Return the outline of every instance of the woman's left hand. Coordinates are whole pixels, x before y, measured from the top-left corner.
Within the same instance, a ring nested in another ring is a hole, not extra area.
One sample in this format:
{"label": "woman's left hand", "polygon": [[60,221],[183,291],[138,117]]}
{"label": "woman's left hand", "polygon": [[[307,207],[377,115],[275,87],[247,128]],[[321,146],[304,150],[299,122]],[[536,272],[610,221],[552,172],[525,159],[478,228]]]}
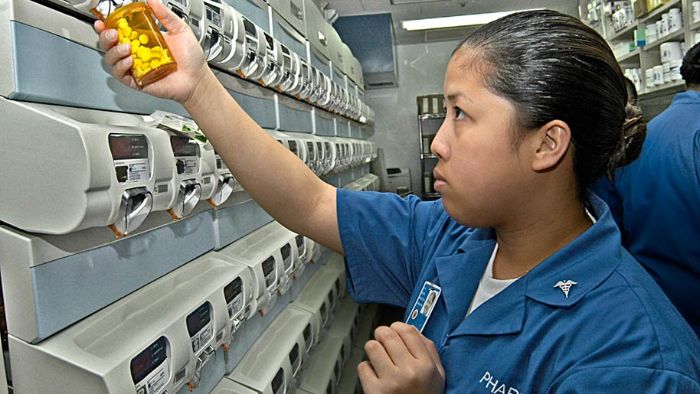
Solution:
{"label": "woman's left hand", "polygon": [[367,342],[365,349],[369,361],[365,361],[359,364],[358,371],[363,390],[366,394],[413,393],[443,393],[445,383],[445,373],[434,343],[424,336],[413,327],[404,323],[397,322],[388,327],[384,326],[378,327],[375,331],[375,339]]}

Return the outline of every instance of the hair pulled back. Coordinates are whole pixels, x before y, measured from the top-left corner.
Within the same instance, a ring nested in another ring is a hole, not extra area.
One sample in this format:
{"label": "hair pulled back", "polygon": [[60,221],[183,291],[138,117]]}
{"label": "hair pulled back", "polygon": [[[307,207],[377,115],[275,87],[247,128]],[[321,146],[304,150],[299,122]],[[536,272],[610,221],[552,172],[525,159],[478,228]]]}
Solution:
{"label": "hair pulled back", "polygon": [[[483,26],[467,37],[453,53],[453,57],[468,53],[478,59],[488,88],[494,93],[509,100],[516,107],[518,132],[523,133],[538,128],[555,119],[565,121],[571,130],[574,150],[573,164],[581,196],[592,182],[610,170],[634,160],[639,154],[644,137],[645,126],[638,108],[627,108],[627,94],[623,74],[609,46],[599,34],[573,17],[549,10],[539,10],[515,13]],[[464,64],[475,64],[472,60]]]}

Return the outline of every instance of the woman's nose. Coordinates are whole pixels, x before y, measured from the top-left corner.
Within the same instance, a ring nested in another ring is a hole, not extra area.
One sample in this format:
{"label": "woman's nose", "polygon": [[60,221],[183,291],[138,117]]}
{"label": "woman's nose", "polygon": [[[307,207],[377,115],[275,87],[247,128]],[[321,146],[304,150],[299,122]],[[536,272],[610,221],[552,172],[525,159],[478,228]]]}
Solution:
{"label": "woman's nose", "polygon": [[449,150],[444,140],[444,137],[446,133],[446,121],[444,121],[432,141],[430,149],[432,153],[442,160],[446,160],[449,155]]}

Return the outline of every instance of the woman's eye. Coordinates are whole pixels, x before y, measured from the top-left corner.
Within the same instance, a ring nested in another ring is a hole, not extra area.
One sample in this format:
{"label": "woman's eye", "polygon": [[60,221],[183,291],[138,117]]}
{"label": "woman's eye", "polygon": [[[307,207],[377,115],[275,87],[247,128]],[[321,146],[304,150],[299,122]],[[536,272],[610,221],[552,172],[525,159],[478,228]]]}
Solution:
{"label": "woman's eye", "polygon": [[464,119],[466,115],[465,114],[460,108],[454,106],[455,120],[459,120]]}

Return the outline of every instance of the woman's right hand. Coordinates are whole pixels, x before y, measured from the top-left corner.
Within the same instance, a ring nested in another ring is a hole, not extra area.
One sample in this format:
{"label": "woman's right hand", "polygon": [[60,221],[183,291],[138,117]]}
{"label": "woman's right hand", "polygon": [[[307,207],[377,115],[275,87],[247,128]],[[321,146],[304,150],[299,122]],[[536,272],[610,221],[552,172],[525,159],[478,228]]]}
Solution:
{"label": "woman's right hand", "polygon": [[104,59],[105,63],[110,67],[112,76],[129,87],[140,90],[157,97],[174,100],[180,103],[184,104],[194,96],[197,88],[201,86],[205,76],[210,72],[202,50],[193,33],[187,24],[158,0],[148,0],[148,4],[155,16],[168,31],[162,34],[177,65],[177,70],[163,78],[140,89],[129,72],[133,63],[130,44],[116,45],[118,41],[118,35],[116,29],[106,29],[103,21],[95,21],[95,29],[99,34],[99,44],[106,52]]}

